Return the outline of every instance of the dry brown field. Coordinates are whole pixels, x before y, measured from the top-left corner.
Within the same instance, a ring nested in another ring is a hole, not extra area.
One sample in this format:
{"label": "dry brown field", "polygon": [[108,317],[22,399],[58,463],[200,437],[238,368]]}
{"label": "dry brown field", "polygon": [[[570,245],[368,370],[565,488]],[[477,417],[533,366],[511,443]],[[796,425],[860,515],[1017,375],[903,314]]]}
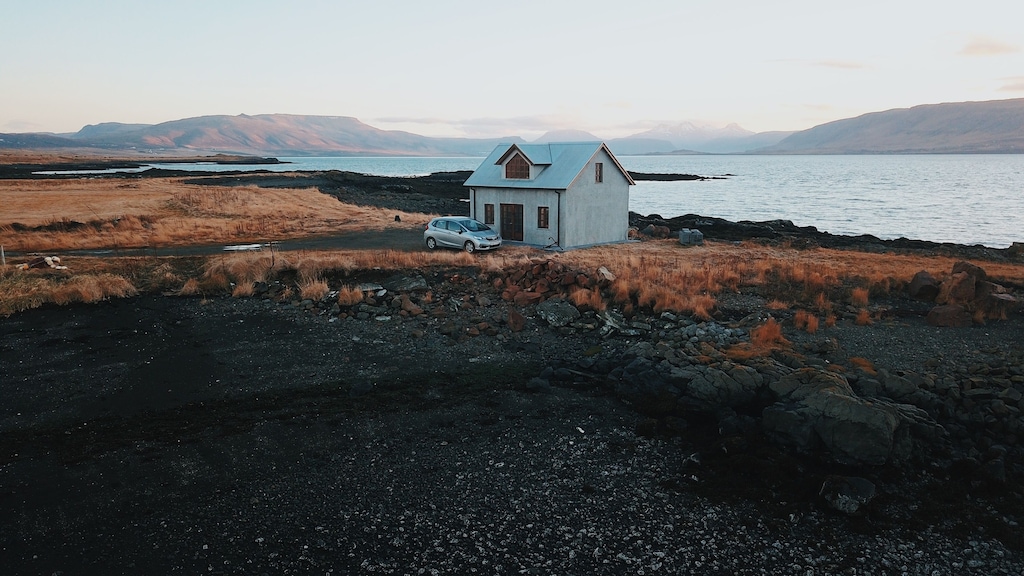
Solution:
{"label": "dry brown field", "polygon": [[[940,280],[949,274],[956,258],[925,254],[869,253],[819,248],[807,249],[757,243],[707,242],[704,246],[682,247],[674,239],[604,246],[558,253],[508,246],[494,253],[469,255],[453,251],[405,251],[388,249],[218,255],[204,258],[107,258],[63,257],[70,270],[17,270],[13,258],[0,272],[0,316],[49,302],[90,301],[148,291],[199,293],[231,292],[244,297],[250,284],[292,273],[303,285],[295,287],[311,296],[326,291],[325,278],[348,274],[355,270],[420,268],[434,266],[474,266],[490,273],[530,266],[531,259],[553,259],[589,275],[604,266],[616,277],[606,288],[575,289],[568,297],[595,310],[613,304],[629,312],[635,308],[684,312],[708,318],[721,294],[754,288],[769,299],[769,308],[802,310],[801,323],[808,327],[831,323],[838,308],[852,306],[863,309],[867,323],[872,301],[904,288],[918,270],[926,270]],[[380,230],[397,226],[420,229],[431,215],[400,212],[402,223],[394,222],[396,211],[345,204],[314,189],[275,189],[192,185],[178,178],[0,180],[0,244],[8,251],[59,253],[72,249],[154,247],[260,242]],[[997,283],[1024,286],[1024,263],[977,261]]]}
{"label": "dry brown field", "polygon": [[[133,248],[257,242],[349,233],[395,226],[394,215],[402,216],[402,225],[411,229],[423,227],[429,216],[345,204],[314,189],[271,189],[252,186],[238,187],[208,186],[185,184],[178,178],[82,179],[0,180],[0,244],[10,251],[35,252],[101,248]],[[36,230],[18,229],[16,224]]]}

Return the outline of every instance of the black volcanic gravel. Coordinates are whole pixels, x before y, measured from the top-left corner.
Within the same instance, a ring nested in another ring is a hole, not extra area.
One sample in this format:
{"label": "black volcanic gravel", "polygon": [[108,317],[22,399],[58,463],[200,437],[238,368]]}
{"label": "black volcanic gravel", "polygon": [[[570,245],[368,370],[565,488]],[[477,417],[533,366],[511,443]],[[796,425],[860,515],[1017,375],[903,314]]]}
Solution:
{"label": "black volcanic gravel", "polygon": [[[458,341],[438,333],[436,323],[403,319],[333,320],[257,299],[186,299],[149,296],[94,305],[34,310],[0,321],[0,564],[5,574],[681,574],[1021,574],[1020,556],[983,531],[956,534],[932,525],[899,522],[908,505],[895,493],[872,518],[841,516],[814,502],[791,501],[785,492],[728,497],[714,491],[716,467],[701,460],[689,440],[638,435],[638,414],[602,386],[527,390],[523,381],[552,360],[578,358],[595,343],[580,335],[557,334],[530,317],[525,331]],[[754,467],[735,466],[727,484],[761,485]],[[625,344],[614,339],[601,343],[606,349]]]}

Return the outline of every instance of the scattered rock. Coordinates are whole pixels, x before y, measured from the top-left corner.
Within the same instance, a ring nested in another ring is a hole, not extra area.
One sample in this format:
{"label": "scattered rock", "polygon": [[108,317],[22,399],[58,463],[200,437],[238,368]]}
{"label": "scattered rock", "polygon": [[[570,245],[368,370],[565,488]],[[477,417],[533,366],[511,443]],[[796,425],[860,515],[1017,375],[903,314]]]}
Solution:
{"label": "scattered rock", "polygon": [[870,481],[862,477],[828,476],[824,481],[819,493],[833,509],[849,515],[856,514],[873,500],[876,494],[876,486]]}
{"label": "scattered rock", "polygon": [[521,313],[514,309],[509,309],[506,321],[509,327],[512,332],[519,332],[525,329],[526,319]]}

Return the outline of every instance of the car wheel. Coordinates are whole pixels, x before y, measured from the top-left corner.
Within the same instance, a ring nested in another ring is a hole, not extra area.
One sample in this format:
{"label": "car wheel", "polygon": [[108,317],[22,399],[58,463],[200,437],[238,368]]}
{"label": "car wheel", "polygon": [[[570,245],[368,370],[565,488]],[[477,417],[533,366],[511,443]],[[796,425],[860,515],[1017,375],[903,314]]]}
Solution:
{"label": "car wheel", "polygon": [[465,251],[468,253],[472,253],[474,252],[476,247],[475,246],[472,241],[467,241],[464,246]]}
{"label": "car wheel", "polygon": [[432,237],[428,237],[426,241],[426,247],[431,250],[434,250],[436,247],[436,240]]}

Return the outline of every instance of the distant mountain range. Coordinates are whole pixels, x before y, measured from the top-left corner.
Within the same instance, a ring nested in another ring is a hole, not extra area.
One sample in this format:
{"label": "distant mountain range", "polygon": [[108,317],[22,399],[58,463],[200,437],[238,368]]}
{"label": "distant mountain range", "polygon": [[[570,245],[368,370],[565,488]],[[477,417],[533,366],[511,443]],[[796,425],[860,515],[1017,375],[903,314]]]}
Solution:
{"label": "distant mountain range", "polygon": [[758,151],[765,153],[861,154],[868,153],[899,154],[928,153],[1024,153],[1024,98],[978,102],[948,103],[916,106],[908,109],[895,109],[827,123],[790,135],[776,144]]}
{"label": "distant mountain range", "polygon": [[[749,153],[786,154],[942,153],[1024,153],[1024,99],[926,105],[869,114],[828,123],[800,132],[750,132],[733,123],[722,128],[694,122],[663,125],[628,137],[606,140],[610,148],[618,155],[648,154]],[[207,116],[184,119],[154,125],[111,123],[90,125],[73,134],[26,133],[0,134],[0,148],[99,148],[109,150],[131,150],[150,154],[210,152],[283,156],[334,155],[485,156],[500,142],[526,142],[517,136],[495,139],[433,138],[402,131],[376,129],[352,117],[269,114],[265,115]],[[545,133],[537,142],[602,140],[591,134],[575,129]]]}

